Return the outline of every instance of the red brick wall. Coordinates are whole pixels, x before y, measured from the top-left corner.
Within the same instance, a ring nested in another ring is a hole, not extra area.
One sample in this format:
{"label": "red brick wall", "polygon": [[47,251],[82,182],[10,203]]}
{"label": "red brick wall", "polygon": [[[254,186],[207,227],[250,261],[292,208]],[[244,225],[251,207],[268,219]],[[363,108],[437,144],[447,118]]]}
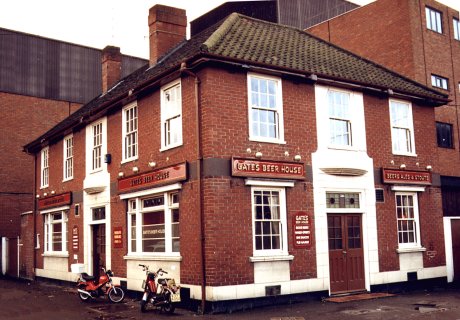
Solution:
{"label": "red brick wall", "polygon": [[[388,99],[369,96],[364,97],[366,125],[366,134],[368,153],[373,160],[375,168],[399,168],[402,163],[406,164],[408,170],[425,170],[426,165],[430,165],[434,168],[438,167],[438,155],[432,151],[436,149],[436,133],[433,108],[421,107],[412,103],[415,137],[415,145],[417,157],[398,156],[392,155],[390,121]],[[424,266],[428,267],[445,265],[443,228],[441,195],[439,187],[427,187],[425,192],[418,192],[421,238],[421,244],[429,251],[437,251],[434,259],[429,258],[427,252],[424,255]],[[385,203],[376,203],[380,271],[392,271],[399,270],[399,257],[396,251],[398,246],[396,212],[395,201],[395,192],[391,191],[390,185],[384,185],[378,182],[375,188],[384,188]]]}
{"label": "red brick wall", "polygon": [[[0,92],[0,108],[3,120],[0,129],[0,147],[2,151],[0,155],[0,179],[3,183],[0,189],[0,235],[12,238],[21,235],[21,213],[34,210],[33,203],[34,167],[33,169],[34,157],[22,152],[22,147],[46,131],[80,107],[80,105],[62,101],[57,101]],[[28,252],[26,260],[30,261],[29,256],[34,247],[34,243],[26,234],[22,234],[23,250]]]}
{"label": "red brick wall", "polygon": [[[440,162],[434,170],[444,175],[457,176],[460,171],[460,159],[458,155],[459,146],[458,111],[460,71],[460,41],[454,40],[452,21],[453,17],[459,17],[459,13],[434,0],[411,1],[403,0],[379,0],[308,29],[313,34],[385,66],[430,87],[431,87],[431,74],[435,74],[449,79],[449,91],[439,90],[449,94],[450,104],[436,109],[436,121],[444,122],[452,124],[454,133],[453,141],[455,149],[437,148]],[[425,5],[442,13],[443,34],[437,33],[426,28]]]}
{"label": "red brick wall", "polygon": [[[285,145],[262,143],[249,141],[248,116],[247,77],[246,73],[208,68],[200,75],[202,92],[203,136],[203,152],[205,158],[253,157],[256,150],[263,152],[263,159],[291,162],[297,151],[301,154],[303,163],[311,164],[311,152],[316,149],[316,131],[314,93],[312,86],[283,79],[282,81]],[[206,218],[206,242],[207,284],[215,286],[253,283],[253,265],[249,260],[253,253],[252,244],[251,189],[244,185],[244,179],[225,177],[209,177],[204,182],[205,197],[204,202]],[[309,182],[298,182],[294,188],[286,188],[288,225],[291,226],[292,216],[297,211],[313,212],[312,188]],[[294,250],[289,235],[289,253],[295,256],[291,266],[291,279],[304,279],[316,276],[316,253],[313,245],[311,250]],[[246,151],[248,147],[252,149],[252,154],[248,155]],[[285,150],[290,153],[289,157],[284,156]],[[215,94],[221,92],[225,94]]]}

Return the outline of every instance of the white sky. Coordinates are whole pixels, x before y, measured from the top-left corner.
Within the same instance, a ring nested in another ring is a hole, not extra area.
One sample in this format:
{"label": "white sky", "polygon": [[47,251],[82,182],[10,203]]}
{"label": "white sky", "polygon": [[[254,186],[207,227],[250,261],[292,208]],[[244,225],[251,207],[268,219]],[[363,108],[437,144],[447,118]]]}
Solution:
{"label": "white sky", "polygon": [[[148,9],[157,3],[186,9],[189,22],[221,4],[227,0],[87,0],[72,1],[68,0],[0,0],[0,27],[96,48],[101,49],[108,45],[114,45],[120,47],[122,53],[139,57],[148,58],[148,27],[147,23]],[[437,0],[459,11],[460,11],[460,0]],[[373,1],[371,0],[348,0],[363,5]]]}

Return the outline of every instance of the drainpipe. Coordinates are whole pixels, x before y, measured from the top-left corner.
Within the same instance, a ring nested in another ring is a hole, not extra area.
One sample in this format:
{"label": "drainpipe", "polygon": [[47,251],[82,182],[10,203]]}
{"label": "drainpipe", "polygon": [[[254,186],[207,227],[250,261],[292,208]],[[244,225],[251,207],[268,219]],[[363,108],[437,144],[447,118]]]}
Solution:
{"label": "drainpipe", "polygon": [[195,73],[188,68],[186,62],[181,63],[181,71],[195,78],[194,84],[195,104],[196,134],[196,141],[197,151],[196,160],[197,180],[197,187],[199,194],[200,227],[201,249],[201,260],[202,264],[201,273],[202,277],[201,292],[202,297],[201,300],[201,313],[205,314],[206,296],[206,268],[205,245],[204,211],[203,201],[204,197],[202,191],[202,153],[201,130],[201,116],[199,100],[199,90],[200,80],[196,73]]}
{"label": "drainpipe", "polygon": [[33,196],[33,210],[32,214],[33,218],[33,228],[32,226],[33,232],[33,239],[32,244],[33,248],[32,257],[32,271],[31,278],[35,280],[36,260],[36,248],[39,247],[39,243],[35,243],[38,239],[36,233],[36,227],[37,205],[36,197],[37,193],[37,187],[36,189],[37,183],[37,153],[34,153],[34,175]]}

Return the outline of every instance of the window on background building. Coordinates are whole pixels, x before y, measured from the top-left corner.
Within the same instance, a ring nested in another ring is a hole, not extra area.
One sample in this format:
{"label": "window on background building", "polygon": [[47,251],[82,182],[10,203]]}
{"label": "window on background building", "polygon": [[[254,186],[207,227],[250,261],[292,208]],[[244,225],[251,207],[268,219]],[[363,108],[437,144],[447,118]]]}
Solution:
{"label": "window on background building", "polygon": [[329,117],[330,144],[337,146],[352,146],[351,118],[350,103],[350,94],[345,92],[330,90],[328,93]]}
{"label": "window on background building", "polygon": [[101,169],[102,165],[102,142],[103,144],[102,135],[102,122],[92,126],[93,141],[92,156],[92,170],[95,171]]}
{"label": "window on background building", "polygon": [[44,229],[45,233],[45,253],[62,253],[67,252],[67,211],[60,211],[46,214],[45,215]]}
{"label": "window on background building", "polygon": [[182,133],[182,112],[181,89],[181,85],[180,80],[162,89],[161,110],[161,120],[162,126],[161,130],[162,140],[162,148],[167,149],[179,146],[183,144]]}
{"label": "window on background building", "polygon": [[123,161],[127,161],[134,160],[138,158],[138,122],[137,105],[131,105],[123,109],[123,114],[122,118],[123,127],[122,131],[123,139]]}
{"label": "window on background building", "polygon": [[41,187],[42,188],[48,187],[49,183],[49,147],[47,147],[41,150]]}
{"label": "window on background building", "polygon": [[179,207],[179,198],[177,192],[170,192],[148,197],[129,200],[128,205],[128,248],[130,253],[137,254],[178,254],[180,251],[180,241],[179,224],[180,220]]}
{"label": "window on background building", "polygon": [[435,75],[431,75],[431,79],[432,85],[433,87],[440,88],[446,90],[448,90],[448,79],[445,78],[440,76]]}
{"label": "window on background building", "polygon": [[442,17],[441,12],[438,11],[428,7],[426,7],[426,18],[427,28],[430,30],[440,33],[442,33]]}
{"label": "window on background building", "polygon": [[248,78],[249,130],[250,139],[253,140],[267,142],[284,143],[283,113],[282,106],[281,80],[278,78],[249,74]]}
{"label": "window on background building", "polygon": [[450,124],[446,123],[436,122],[437,139],[438,147],[449,148],[453,148],[453,143],[452,134],[453,126]]}
{"label": "window on background building", "polygon": [[460,23],[459,19],[454,18],[453,21],[454,37],[456,40],[460,40]]}
{"label": "window on background building", "polygon": [[414,155],[415,151],[413,129],[412,109],[410,103],[400,101],[390,100],[390,112],[391,126],[392,146],[393,154],[410,155]]}
{"label": "window on background building", "polygon": [[63,156],[64,162],[64,166],[63,164],[64,170],[64,181],[69,180],[73,178],[73,136],[69,136],[64,139],[64,158]]}
{"label": "window on background building", "polygon": [[286,209],[285,192],[284,188],[259,188],[253,187],[252,192],[253,238],[254,256],[267,256],[287,254],[286,221]]}
{"label": "window on background building", "polygon": [[420,237],[419,218],[417,194],[415,193],[396,193],[396,209],[398,233],[398,238],[399,248],[421,247]]}

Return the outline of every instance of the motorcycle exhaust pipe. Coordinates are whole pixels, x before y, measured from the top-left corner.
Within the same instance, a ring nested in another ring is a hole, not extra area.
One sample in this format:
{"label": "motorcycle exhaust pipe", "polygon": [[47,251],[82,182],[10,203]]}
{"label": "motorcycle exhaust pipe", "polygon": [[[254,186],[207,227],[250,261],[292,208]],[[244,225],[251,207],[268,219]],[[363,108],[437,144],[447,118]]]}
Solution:
{"label": "motorcycle exhaust pipe", "polygon": [[91,298],[92,298],[91,294],[88,292],[80,289],[76,290],[80,293],[85,294]]}

